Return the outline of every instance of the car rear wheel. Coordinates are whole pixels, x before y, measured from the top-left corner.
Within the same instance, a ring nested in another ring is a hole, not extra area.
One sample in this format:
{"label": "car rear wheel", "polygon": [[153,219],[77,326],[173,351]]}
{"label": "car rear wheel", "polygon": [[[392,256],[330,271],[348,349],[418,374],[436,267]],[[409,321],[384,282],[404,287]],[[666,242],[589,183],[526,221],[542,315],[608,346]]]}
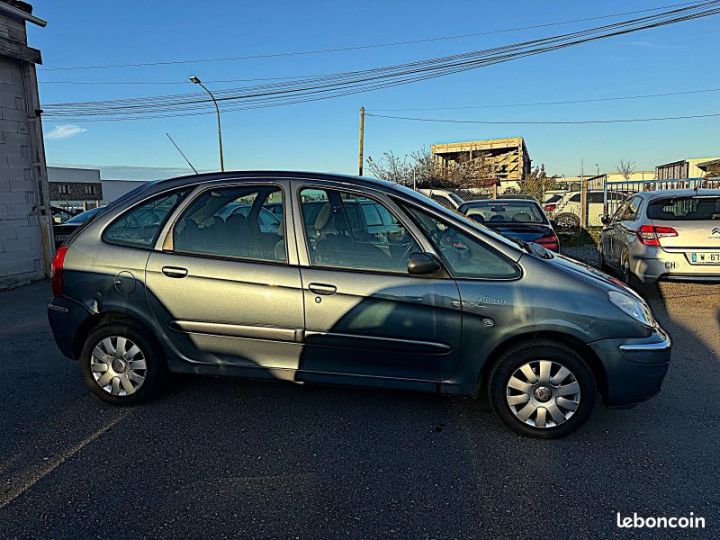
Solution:
{"label": "car rear wheel", "polygon": [[547,439],[565,436],[579,428],[589,417],[596,399],[596,386],[592,372],[580,355],[562,343],[546,340],[534,340],[513,347],[499,358],[490,376],[489,389],[491,405],[502,421],[517,433],[527,436]]}
{"label": "car rear wheel", "polygon": [[563,212],[554,217],[557,225],[557,228],[560,233],[571,234],[577,234],[580,230],[580,218],[575,214],[568,212]]}
{"label": "car rear wheel", "polygon": [[101,327],[92,332],[86,340],[81,355],[81,367],[85,384],[102,400],[115,405],[131,405],[143,402],[157,393],[165,377],[166,368],[164,360],[158,346],[145,332],[133,325],[119,323]]}

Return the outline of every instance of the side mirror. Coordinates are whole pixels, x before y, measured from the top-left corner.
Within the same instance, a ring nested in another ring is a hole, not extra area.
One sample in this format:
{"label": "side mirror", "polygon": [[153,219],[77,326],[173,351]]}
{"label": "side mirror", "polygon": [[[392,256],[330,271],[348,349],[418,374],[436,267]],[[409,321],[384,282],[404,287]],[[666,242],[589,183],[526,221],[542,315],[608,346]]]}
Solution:
{"label": "side mirror", "polygon": [[607,214],[602,214],[600,218],[603,225],[609,225],[611,221],[611,219],[609,215]]}
{"label": "side mirror", "polygon": [[419,252],[417,253],[412,253],[409,258],[408,263],[408,274],[423,275],[433,274],[439,272],[442,268],[441,264],[433,254],[424,252]]}

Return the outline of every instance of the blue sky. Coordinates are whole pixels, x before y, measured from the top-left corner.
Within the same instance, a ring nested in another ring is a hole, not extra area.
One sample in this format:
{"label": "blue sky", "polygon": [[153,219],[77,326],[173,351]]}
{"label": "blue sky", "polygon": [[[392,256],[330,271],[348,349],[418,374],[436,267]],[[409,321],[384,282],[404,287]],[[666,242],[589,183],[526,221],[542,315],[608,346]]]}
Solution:
{"label": "blue sky", "polygon": [[[34,1],[35,14],[49,21],[45,29],[29,26],[29,44],[42,50],[45,68],[73,65],[130,63],[271,53],[391,42],[503,29],[668,5],[672,0],[592,2],[519,0],[515,2],[432,1],[250,1],[96,2],[75,0],[66,2]],[[301,169],[355,173],[357,164],[358,110],[500,104],[558,101],[720,88],[720,15],[710,18],[647,31],[411,85],[303,105],[227,113],[223,118],[226,169]],[[424,124],[368,117],[366,128],[366,155],[377,157],[389,149],[401,155],[435,143],[523,135],[534,164],[544,163],[551,174],[578,175],[582,157],[587,171],[612,171],[620,157],[636,161],[638,169],[653,169],[656,164],[686,157],[720,155],[720,118],[659,123],[570,126],[503,126]],[[500,45],[603,24],[599,21],[439,42],[329,54],[244,61],[118,69],[63,71],[39,70],[41,102],[54,103],[169,94],[198,91],[190,83],[175,85],[78,85],[48,84],[44,81],[184,81],[195,73],[203,79],[273,77],[328,73],[393,64]],[[217,140],[213,115],[123,122],[89,123],[70,126],[48,119],[44,123],[48,164],[107,167],[104,176],[154,178],[179,173],[185,164],[163,134],[169,131],[198,169],[217,169]],[[666,116],[720,113],[720,92],[702,94],[587,104],[412,112],[404,115],[458,119],[509,120],[587,119]],[[217,84],[210,88],[227,88],[244,84]]]}

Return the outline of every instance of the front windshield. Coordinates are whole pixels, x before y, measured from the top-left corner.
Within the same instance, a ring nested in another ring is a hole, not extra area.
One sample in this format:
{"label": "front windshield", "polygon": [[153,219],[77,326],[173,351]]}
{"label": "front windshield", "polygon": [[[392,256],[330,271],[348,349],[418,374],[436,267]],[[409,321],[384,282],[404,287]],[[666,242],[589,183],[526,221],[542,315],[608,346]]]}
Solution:
{"label": "front windshield", "polygon": [[547,220],[537,204],[532,202],[518,201],[482,201],[466,206],[465,214],[482,223],[487,223],[491,225],[509,223],[523,223],[546,224]]}

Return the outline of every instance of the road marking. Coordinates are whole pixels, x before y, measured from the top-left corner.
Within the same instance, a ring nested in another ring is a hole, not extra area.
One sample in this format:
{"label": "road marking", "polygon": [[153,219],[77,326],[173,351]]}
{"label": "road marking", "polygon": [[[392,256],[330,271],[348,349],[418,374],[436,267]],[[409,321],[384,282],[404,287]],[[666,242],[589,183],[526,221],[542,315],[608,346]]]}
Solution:
{"label": "road marking", "polygon": [[97,439],[131,413],[131,410],[123,410],[119,416],[106,423],[97,430],[70,448],[59,455],[45,462],[33,472],[21,479],[5,493],[0,498],[0,510],[11,503],[23,494],[65,462],[76,454],[85,447]]}

